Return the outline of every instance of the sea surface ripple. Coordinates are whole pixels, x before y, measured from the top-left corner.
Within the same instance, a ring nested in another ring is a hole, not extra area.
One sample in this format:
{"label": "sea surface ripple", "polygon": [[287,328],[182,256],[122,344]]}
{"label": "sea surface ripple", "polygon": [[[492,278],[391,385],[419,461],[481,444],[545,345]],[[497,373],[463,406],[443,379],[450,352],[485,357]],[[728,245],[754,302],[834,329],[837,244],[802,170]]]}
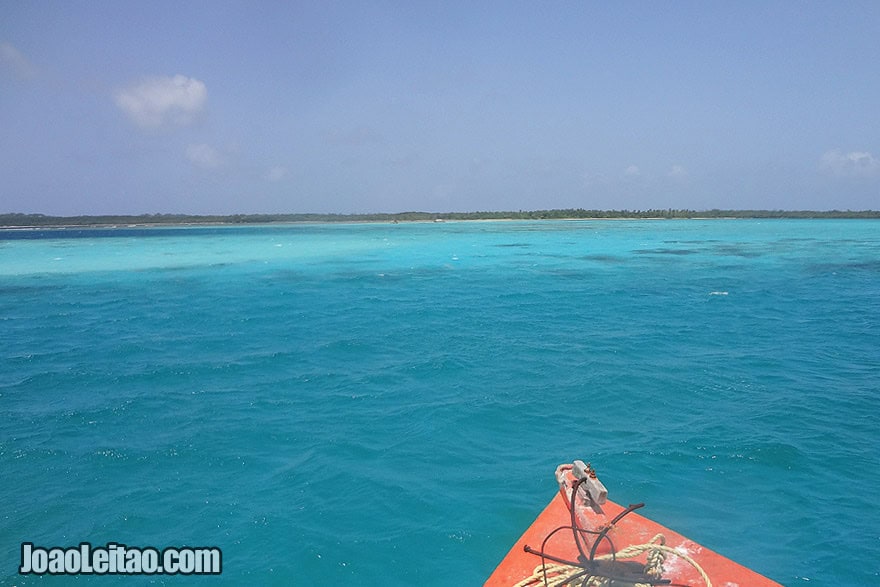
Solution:
{"label": "sea surface ripple", "polygon": [[[577,458],[593,462],[615,502],[647,502],[644,514],[786,585],[866,586],[880,581],[880,224],[868,219],[488,222],[82,230],[0,231],[0,583],[20,586],[65,581],[17,574],[21,541],[45,545],[220,546],[224,573],[202,584],[479,585],[555,492],[554,467]],[[137,584],[178,584],[179,577],[134,578]],[[81,583],[117,584],[121,577],[79,577]]]}

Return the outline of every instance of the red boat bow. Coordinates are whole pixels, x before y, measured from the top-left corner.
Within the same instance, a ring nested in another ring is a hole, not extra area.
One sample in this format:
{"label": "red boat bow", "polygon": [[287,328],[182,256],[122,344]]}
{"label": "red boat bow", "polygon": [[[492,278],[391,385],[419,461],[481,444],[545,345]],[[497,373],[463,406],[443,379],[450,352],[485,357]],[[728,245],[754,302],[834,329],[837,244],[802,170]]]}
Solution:
{"label": "red boat bow", "polygon": [[561,585],[608,586],[646,585],[673,585],[719,587],[781,587],[779,584],[691,540],[636,513],[642,504],[626,508],[606,499],[607,493],[590,465],[576,461],[556,468],[560,491],[511,549],[485,583],[489,587]]}

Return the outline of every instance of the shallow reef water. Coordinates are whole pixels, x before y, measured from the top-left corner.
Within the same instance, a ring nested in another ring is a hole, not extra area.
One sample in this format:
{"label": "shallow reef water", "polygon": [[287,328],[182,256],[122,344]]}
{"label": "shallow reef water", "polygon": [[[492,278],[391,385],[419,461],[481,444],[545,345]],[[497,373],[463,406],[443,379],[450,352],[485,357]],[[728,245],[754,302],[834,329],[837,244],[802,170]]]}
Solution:
{"label": "shallow reef water", "polygon": [[[592,462],[615,502],[646,502],[643,514],[786,585],[866,585],[880,582],[880,515],[876,506],[880,464],[880,224],[872,220],[643,220],[290,225],[58,231],[0,231],[0,504],[0,584],[63,583],[63,578],[18,576],[21,542],[57,547],[114,542],[137,546],[212,545],[223,550],[223,573],[211,583],[479,585],[555,492],[554,466],[578,458]],[[122,577],[82,577],[82,583],[116,584]],[[145,584],[173,583],[174,577],[141,577]]]}

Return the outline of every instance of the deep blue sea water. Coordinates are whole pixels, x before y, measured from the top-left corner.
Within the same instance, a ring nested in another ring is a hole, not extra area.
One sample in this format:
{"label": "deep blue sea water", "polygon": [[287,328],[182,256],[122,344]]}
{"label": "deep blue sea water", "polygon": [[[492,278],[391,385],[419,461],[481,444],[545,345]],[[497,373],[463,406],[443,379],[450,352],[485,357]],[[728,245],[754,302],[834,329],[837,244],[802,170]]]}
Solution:
{"label": "deep blue sea water", "polygon": [[[684,220],[495,222],[37,231],[0,231],[0,584],[25,585],[66,583],[72,580],[17,575],[21,541],[54,547],[115,542],[141,546],[216,545],[225,553],[222,577],[128,579],[126,584],[479,585],[555,492],[554,467],[578,457],[592,462],[615,502],[647,502],[644,514],[786,585],[880,585],[880,222],[855,220]],[[77,583],[118,584],[121,577],[78,577]]]}

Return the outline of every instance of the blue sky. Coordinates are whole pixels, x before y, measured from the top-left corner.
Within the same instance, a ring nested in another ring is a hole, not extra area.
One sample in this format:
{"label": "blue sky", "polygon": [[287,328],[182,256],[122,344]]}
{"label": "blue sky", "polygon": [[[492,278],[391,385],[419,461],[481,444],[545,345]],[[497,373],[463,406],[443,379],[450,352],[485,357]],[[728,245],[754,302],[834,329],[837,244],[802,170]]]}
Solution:
{"label": "blue sky", "polygon": [[0,0],[0,212],[77,214],[461,211],[555,208],[645,209],[650,208],[879,209],[880,201],[880,2],[865,2],[129,2]]}

